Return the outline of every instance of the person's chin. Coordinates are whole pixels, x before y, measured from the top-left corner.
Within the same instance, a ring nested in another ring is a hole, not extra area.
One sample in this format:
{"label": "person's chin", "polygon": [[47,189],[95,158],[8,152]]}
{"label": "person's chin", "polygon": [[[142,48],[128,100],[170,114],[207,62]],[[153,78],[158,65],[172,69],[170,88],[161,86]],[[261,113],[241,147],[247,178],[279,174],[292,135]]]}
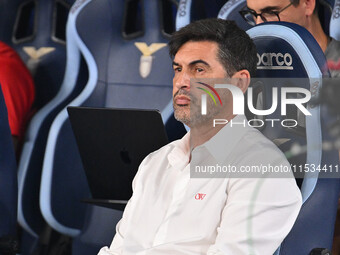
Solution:
{"label": "person's chin", "polygon": [[177,112],[175,110],[175,114],[174,115],[176,120],[177,120],[187,125],[188,121],[189,123],[190,116],[189,114],[191,113]]}

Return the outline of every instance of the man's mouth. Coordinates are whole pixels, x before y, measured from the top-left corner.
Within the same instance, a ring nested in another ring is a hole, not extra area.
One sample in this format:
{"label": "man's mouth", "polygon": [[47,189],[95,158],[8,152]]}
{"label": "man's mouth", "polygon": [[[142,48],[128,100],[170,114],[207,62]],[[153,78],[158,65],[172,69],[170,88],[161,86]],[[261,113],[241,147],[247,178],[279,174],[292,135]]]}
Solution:
{"label": "man's mouth", "polygon": [[181,96],[177,96],[175,99],[175,103],[180,106],[184,106],[189,104],[190,102],[190,98],[186,96],[180,95]]}

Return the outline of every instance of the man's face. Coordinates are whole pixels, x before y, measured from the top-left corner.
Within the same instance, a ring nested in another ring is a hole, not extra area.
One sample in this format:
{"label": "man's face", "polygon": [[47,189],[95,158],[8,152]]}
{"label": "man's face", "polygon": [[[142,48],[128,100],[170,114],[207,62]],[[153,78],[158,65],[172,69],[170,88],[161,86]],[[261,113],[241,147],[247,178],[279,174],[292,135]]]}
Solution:
{"label": "man's face", "polygon": [[[173,102],[175,118],[189,126],[199,123],[202,118],[200,111],[201,100],[200,97],[201,91],[192,89],[190,83],[190,79],[211,78],[226,78],[226,72],[217,57],[218,49],[218,43],[208,41],[196,42],[189,41],[181,47],[175,56],[173,63],[174,74],[173,83]],[[214,113],[210,113],[212,116]]]}
{"label": "man's face", "polygon": [[[247,0],[247,7],[252,10],[259,14],[259,13],[275,11],[280,11],[291,3],[289,0]],[[279,13],[280,21],[284,21],[288,22],[295,23],[304,27],[305,27],[305,14],[304,5],[302,4],[302,0],[300,2],[297,6],[293,5],[290,6],[286,9]],[[255,20],[256,24],[264,23],[259,15]]]}

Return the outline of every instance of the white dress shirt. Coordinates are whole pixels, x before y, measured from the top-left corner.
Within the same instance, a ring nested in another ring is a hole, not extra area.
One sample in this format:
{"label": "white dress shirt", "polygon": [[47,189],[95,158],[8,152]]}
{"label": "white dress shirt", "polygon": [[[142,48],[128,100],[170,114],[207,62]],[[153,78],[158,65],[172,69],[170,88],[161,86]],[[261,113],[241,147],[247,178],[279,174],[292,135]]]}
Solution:
{"label": "white dress shirt", "polygon": [[[301,194],[292,175],[288,178],[190,178],[190,132],[180,140],[175,141],[148,155],[141,164],[133,182],[133,194],[126,207],[122,218],[116,228],[116,234],[110,247],[105,247],[101,249],[98,255],[124,254],[129,255],[164,255],[197,254],[264,255],[269,255],[273,254],[293,226],[301,206]],[[268,164],[289,164],[280,150],[257,130],[248,126],[231,128],[227,125],[212,138],[204,144],[195,148],[192,152],[192,161],[201,156],[203,161],[216,162],[223,162],[239,167],[255,163]],[[236,116],[233,121],[241,121],[246,119],[242,116]],[[223,151],[215,149],[223,147]]]}

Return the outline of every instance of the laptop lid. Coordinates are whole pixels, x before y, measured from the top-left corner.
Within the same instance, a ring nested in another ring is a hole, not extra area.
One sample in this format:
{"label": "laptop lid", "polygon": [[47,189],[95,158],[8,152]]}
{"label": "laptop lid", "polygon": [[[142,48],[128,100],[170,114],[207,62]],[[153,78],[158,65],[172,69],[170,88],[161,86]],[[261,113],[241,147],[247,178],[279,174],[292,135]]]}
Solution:
{"label": "laptop lid", "polygon": [[75,136],[89,186],[93,199],[128,200],[132,194],[132,189],[131,184],[141,162],[148,154],[158,149],[168,143],[168,141],[160,113],[156,110],[122,109],[102,108],[68,107],[67,109]]}

